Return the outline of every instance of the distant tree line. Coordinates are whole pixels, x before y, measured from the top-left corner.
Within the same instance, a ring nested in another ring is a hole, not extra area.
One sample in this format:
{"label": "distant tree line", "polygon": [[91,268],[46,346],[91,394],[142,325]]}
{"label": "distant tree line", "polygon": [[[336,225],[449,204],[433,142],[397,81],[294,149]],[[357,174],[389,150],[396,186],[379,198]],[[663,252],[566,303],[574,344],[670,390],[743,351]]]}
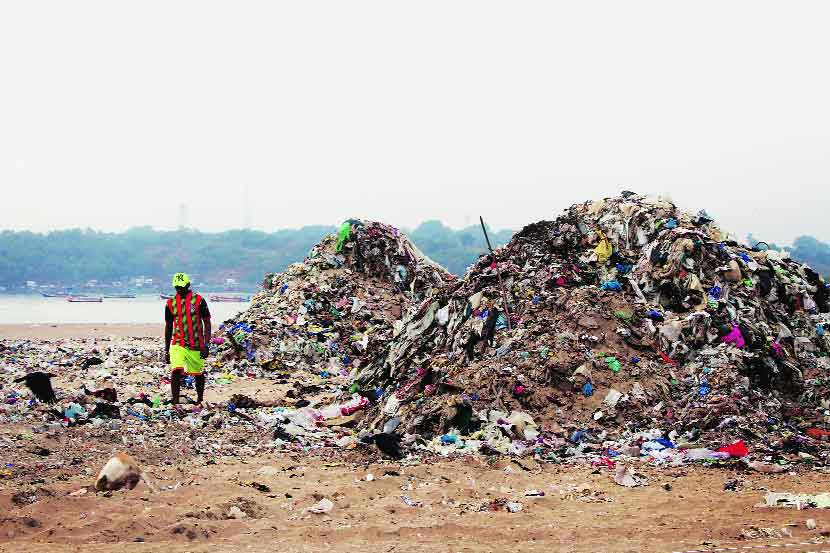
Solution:
{"label": "distant tree line", "polygon": [[[472,226],[457,231],[447,227],[438,221],[429,221],[423,223],[414,230],[405,232],[424,253],[456,275],[463,275],[469,266],[475,262],[480,255],[487,252],[487,246],[480,226]],[[510,230],[494,231],[488,227],[488,233],[494,248],[508,243],[516,231]]]}
{"label": "distant tree line", "polygon": [[[100,232],[90,229],[75,229],[43,233],[8,231],[0,231],[0,286],[19,287],[29,280],[44,283],[80,284],[92,279],[109,282],[140,276],[161,278],[183,269],[198,276],[205,282],[219,282],[230,276],[247,285],[258,283],[266,272],[283,271],[289,264],[302,260],[312,247],[326,235],[336,231],[335,226],[308,226],[302,228],[269,233],[251,230],[235,230],[218,233],[205,233],[194,230],[161,231],[148,227],[137,227],[121,233]],[[437,221],[428,221],[407,233],[424,253],[456,274],[461,274],[487,249],[479,226],[459,230],[454,230]],[[507,243],[514,231],[490,232],[494,246]]]}
{"label": "distant tree line", "polygon": [[[302,260],[312,247],[327,234],[335,232],[336,227],[318,225],[269,233],[251,230],[235,230],[218,233],[206,233],[194,230],[161,231],[148,227],[137,227],[121,233],[106,233],[85,228],[41,233],[9,231],[0,231],[0,286],[15,288],[30,280],[42,283],[82,284],[91,279],[110,282],[138,276],[164,278],[182,269],[197,275],[203,282],[216,283],[232,276],[247,285],[257,284],[265,273],[283,271],[289,264]],[[426,221],[413,230],[403,229],[423,252],[455,274],[460,275],[487,250],[480,226],[454,230],[437,221]],[[769,244],[770,248],[789,252],[794,259],[807,264],[823,275],[830,275],[830,245],[810,236],[800,236],[788,247]],[[510,230],[489,231],[494,247],[508,243],[514,232]],[[751,246],[760,241],[750,233],[747,240]]]}
{"label": "distant tree line", "polygon": [[[764,243],[771,249],[788,252],[792,258],[800,262],[808,265],[816,271],[826,277],[830,277],[830,244],[821,241],[812,236],[800,236],[794,240],[793,245],[782,247],[774,243]],[[751,246],[757,245],[761,242],[752,234],[748,234],[748,241]]]}

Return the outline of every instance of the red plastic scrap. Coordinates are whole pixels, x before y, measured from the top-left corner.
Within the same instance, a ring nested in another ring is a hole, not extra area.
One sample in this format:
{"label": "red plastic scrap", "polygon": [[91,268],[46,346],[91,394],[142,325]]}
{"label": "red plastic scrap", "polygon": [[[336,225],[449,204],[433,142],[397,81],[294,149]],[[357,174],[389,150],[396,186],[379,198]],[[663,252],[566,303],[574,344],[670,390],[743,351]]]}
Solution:
{"label": "red plastic scrap", "polygon": [[659,354],[663,361],[673,366],[677,366],[677,363],[666,354],[660,350]]}
{"label": "red plastic scrap", "polygon": [[613,461],[607,457],[603,457],[599,460],[596,460],[591,463],[592,467],[596,468],[601,467],[615,468],[617,463]]}
{"label": "red plastic scrap", "polygon": [[746,457],[749,453],[748,447],[742,439],[736,442],[727,446],[725,446],[717,450],[720,453],[728,453],[732,457],[739,458]]}
{"label": "red plastic scrap", "polygon": [[816,428],[811,428],[807,430],[807,435],[814,439],[821,440],[830,440],[830,431],[820,429]]}

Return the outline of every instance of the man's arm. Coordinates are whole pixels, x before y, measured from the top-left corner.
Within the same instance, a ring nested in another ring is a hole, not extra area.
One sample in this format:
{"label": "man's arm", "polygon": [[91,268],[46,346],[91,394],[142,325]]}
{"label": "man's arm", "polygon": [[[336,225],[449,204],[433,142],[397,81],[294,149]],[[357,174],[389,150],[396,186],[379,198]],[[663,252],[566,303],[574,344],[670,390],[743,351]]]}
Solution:
{"label": "man's arm", "polygon": [[172,314],[166,305],[164,310],[165,314],[165,338],[164,342],[165,358],[165,362],[169,364],[169,352],[170,344],[172,339],[173,327],[173,318]]}
{"label": "man's arm", "polygon": [[170,343],[172,339],[173,327],[173,321],[166,321],[165,326],[165,337],[164,341],[165,357],[165,362],[169,364],[169,353]]}
{"label": "man's arm", "polygon": [[200,317],[203,325],[203,334],[205,342],[202,345],[201,357],[204,359],[208,357],[209,349],[209,345],[211,337],[211,320],[209,315],[206,317]]}
{"label": "man's arm", "polygon": [[204,360],[208,357],[209,351],[209,344],[211,337],[211,315],[206,301],[202,301],[200,307],[199,314],[200,324],[202,324],[204,341],[202,345],[201,356]]}

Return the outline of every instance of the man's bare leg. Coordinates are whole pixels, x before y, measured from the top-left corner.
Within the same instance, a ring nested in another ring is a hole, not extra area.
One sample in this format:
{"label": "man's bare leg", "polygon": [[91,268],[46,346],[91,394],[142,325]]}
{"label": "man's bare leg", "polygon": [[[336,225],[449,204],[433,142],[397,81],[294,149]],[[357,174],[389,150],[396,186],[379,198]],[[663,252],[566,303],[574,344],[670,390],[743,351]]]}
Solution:
{"label": "man's bare leg", "polygon": [[172,404],[175,405],[179,404],[181,380],[182,376],[183,370],[178,368],[172,371],[171,376],[171,386]]}
{"label": "man's bare leg", "polygon": [[203,398],[205,386],[206,379],[204,374],[195,375],[195,385],[197,393],[197,404],[203,404]]}

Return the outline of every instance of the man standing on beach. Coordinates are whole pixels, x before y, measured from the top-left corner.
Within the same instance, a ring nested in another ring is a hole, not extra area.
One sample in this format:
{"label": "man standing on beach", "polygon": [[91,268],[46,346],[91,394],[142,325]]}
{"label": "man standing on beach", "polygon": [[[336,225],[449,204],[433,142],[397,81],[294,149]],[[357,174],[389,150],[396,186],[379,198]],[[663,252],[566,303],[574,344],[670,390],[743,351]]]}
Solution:
{"label": "man standing on beach", "polygon": [[173,276],[172,283],[177,295],[167,301],[165,308],[165,341],[166,361],[171,366],[171,386],[172,404],[179,404],[181,380],[184,373],[195,378],[198,405],[202,403],[205,388],[204,361],[208,356],[208,344],[211,334],[211,325],[210,314],[207,303],[202,296],[190,290],[190,277],[185,273],[177,273]]}

